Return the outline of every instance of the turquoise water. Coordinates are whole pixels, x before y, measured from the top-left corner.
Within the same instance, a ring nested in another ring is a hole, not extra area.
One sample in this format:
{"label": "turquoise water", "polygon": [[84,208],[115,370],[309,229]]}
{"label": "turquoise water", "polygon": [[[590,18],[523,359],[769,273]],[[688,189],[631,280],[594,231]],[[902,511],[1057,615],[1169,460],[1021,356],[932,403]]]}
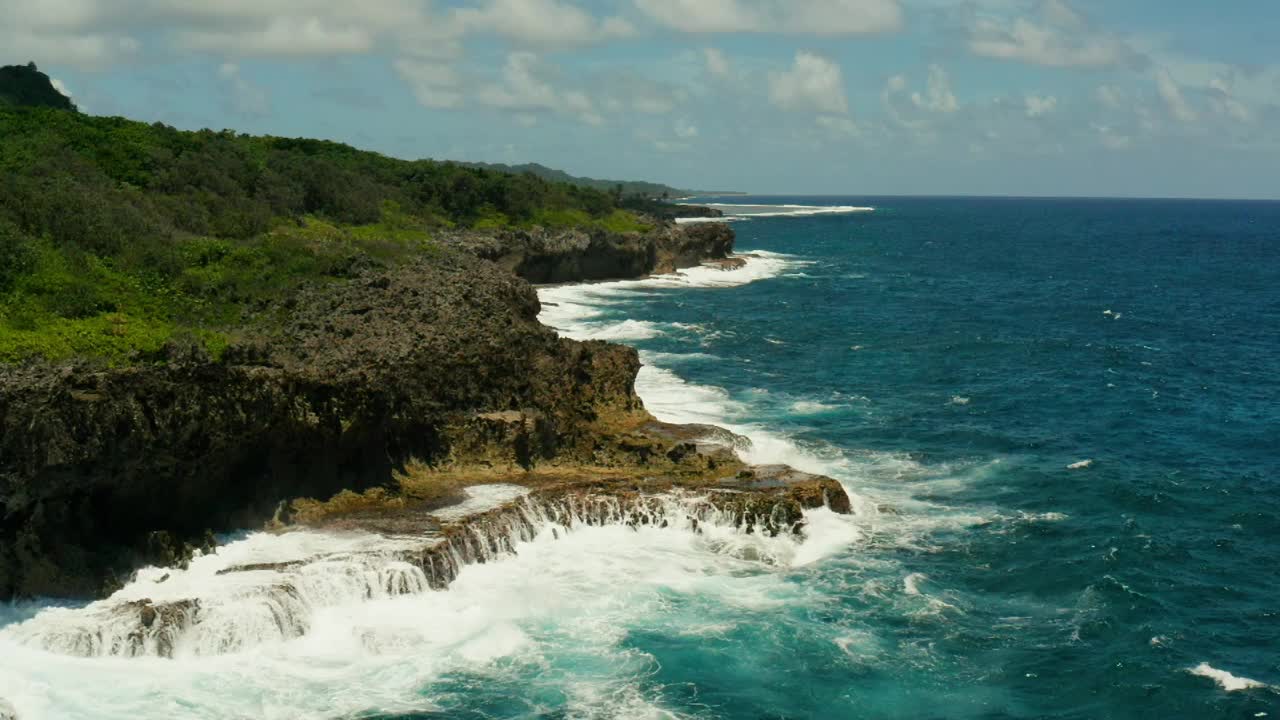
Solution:
{"label": "turquoise water", "polygon": [[[318,609],[307,637],[219,657],[69,659],[23,645],[0,629],[0,693],[30,718],[745,718],[1280,718],[1280,506],[1276,475],[1280,455],[1280,205],[1255,203],[854,198],[742,198],[737,247],[751,257],[741,271],[694,270],[678,278],[544,289],[545,321],[574,336],[611,339],[638,347],[646,363],[637,386],[651,410],[664,419],[721,423],[753,439],[748,458],[832,474],[855,496],[852,518],[816,511],[804,542],[598,526],[525,544],[514,557],[466,569],[450,591]],[[39,608],[13,608],[9,622],[29,617]],[[847,208],[820,215],[812,206]]]}
{"label": "turquoise water", "polygon": [[[873,213],[757,219],[736,223],[739,250],[783,253],[792,264],[778,276],[735,288],[660,289],[611,296],[596,324],[623,317],[652,324],[622,330],[652,363],[695,385],[722,388],[720,413],[737,423],[763,425],[795,440],[856,491],[917,519],[885,524],[882,539],[859,543],[788,580],[813,591],[813,601],[774,616],[754,616],[712,647],[642,630],[633,641],[663,666],[655,681],[693,684],[714,717],[1232,718],[1280,710],[1280,695],[1265,687],[1227,693],[1212,680],[1186,671],[1203,664],[1263,683],[1280,685],[1280,450],[1280,204],[939,199],[747,198],[738,203],[875,206]],[[690,409],[690,394],[676,390],[669,399],[676,414]]]}

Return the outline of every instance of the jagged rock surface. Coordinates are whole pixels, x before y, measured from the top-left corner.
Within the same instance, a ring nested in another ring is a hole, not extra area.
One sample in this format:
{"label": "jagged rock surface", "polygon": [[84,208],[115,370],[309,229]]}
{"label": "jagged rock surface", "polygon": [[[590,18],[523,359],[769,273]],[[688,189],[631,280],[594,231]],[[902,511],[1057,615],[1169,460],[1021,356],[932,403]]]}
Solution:
{"label": "jagged rock surface", "polygon": [[85,657],[203,655],[241,651],[254,643],[294,639],[307,633],[317,610],[336,602],[417,594],[447,588],[466,565],[493,561],[549,528],[557,534],[580,527],[610,525],[678,527],[698,533],[713,527],[747,536],[801,535],[805,523],[804,510],[825,506],[847,513],[847,496],[835,480],[801,473],[760,468],[760,478],[721,480],[690,489],[668,480],[600,480],[559,484],[535,489],[519,499],[457,517],[443,515],[421,506],[392,512],[341,513],[315,522],[317,528],[348,537],[353,533],[374,533],[361,550],[344,549],[283,562],[228,566],[215,573],[236,587],[234,595],[181,595],[158,601],[137,594],[165,589],[165,579],[60,616],[52,623],[39,618],[16,629],[19,642],[60,653]]}
{"label": "jagged rock surface", "polygon": [[[714,494],[720,507],[751,520],[749,529],[773,533],[797,526],[801,508],[824,503],[846,512],[849,500],[832,480],[820,492],[787,469],[743,469],[722,429],[663,425],[649,418],[633,389],[640,359],[630,347],[563,339],[537,321],[540,301],[525,279],[567,281],[660,272],[728,256],[734,237],[727,225],[709,224],[680,228],[666,224],[648,236],[584,234],[506,236],[456,243],[440,255],[392,271],[370,270],[350,281],[314,288],[293,299],[267,334],[239,338],[220,362],[176,347],[168,364],[108,369],[87,365],[0,367],[0,600],[14,596],[94,596],[113,590],[140,565],[181,566],[197,552],[214,546],[211,533],[292,520],[293,498],[358,500],[385,526],[400,517],[375,501],[403,468],[414,463],[445,473],[515,475],[550,466],[572,488],[639,503],[641,495],[684,488]],[[758,507],[750,501],[787,487],[795,502]],[[178,610],[141,606],[130,611],[159,622]],[[392,498],[402,512],[424,499],[409,493]],[[425,494],[448,501],[449,486]]]}
{"label": "jagged rock surface", "polygon": [[0,368],[0,598],[16,595],[93,595],[107,579],[143,562],[179,562],[208,531],[260,525],[282,500],[299,496],[326,497],[343,489],[359,490],[386,482],[392,470],[414,456],[429,461],[451,455],[453,444],[474,441],[457,431],[462,419],[478,413],[526,411],[539,418],[535,442],[528,442],[524,463],[591,444],[589,425],[602,412],[633,412],[640,407],[632,386],[639,362],[633,349],[565,340],[537,322],[538,299],[529,285],[489,263],[452,253],[392,272],[370,273],[353,282],[303,294],[276,335],[232,348],[223,364],[188,357],[166,365],[107,370],[76,366]]}
{"label": "jagged rock surface", "polygon": [[462,234],[449,239],[451,244],[485,259],[491,260],[532,283],[542,284],[632,278],[669,272],[698,265],[704,261],[726,258],[733,248],[734,233],[726,224],[712,223],[681,226],[662,222],[649,233],[611,233],[603,230],[585,231],[512,230],[494,234]]}

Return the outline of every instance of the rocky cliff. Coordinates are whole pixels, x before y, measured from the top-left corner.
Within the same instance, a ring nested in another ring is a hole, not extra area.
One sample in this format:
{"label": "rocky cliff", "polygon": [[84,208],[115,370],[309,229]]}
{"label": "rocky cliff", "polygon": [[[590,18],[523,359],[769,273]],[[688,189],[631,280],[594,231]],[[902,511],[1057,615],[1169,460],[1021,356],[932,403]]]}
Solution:
{"label": "rocky cliff", "polygon": [[[504,234],[485,243],[475,237],[406,267],[365,272],[351,281],[311,288],[291,300],[270,323],[239,338],[218,362],[190,347],[172,346],[165,364],[118,368],[83,365],[0,367],[0,597],[96,595],[115,586],[142,563],[181,563],[216,532],[371,508],[378,512],[440,501],[463,482],[509,480],[537,484],[550,475],[559,482],[625,478],[634,487],[689,486],[752,477],[731,452],[698,444],[710,430],[661,426],[646,414],[632,387],[640,364],[634,350],[608,343],[564,340],[536,320],[540,304],[532,287],[509,270],[538,282],[634,276],[726,256],[734,240],[728,228],[703,225],[685,231],[667,225],[652,236]],[[417,480],[386,493],[408,466],[422,469]],[[331,506],[299,506],[291,498],[332,498]]]}
{"label": "rocky cliff", "polygon": [[541,284],[633,278],[669,272],[698,265],[705,260],[724,259],[733,250],[734,233],[726,224],[712,223],[682,226],[661,222],[652,231],[645,233],[612,233],[604,230],[528,231],[520,230],[489,234],[478,233],[460,234],[449,239],[450,244],[493,262],[531,282]]}

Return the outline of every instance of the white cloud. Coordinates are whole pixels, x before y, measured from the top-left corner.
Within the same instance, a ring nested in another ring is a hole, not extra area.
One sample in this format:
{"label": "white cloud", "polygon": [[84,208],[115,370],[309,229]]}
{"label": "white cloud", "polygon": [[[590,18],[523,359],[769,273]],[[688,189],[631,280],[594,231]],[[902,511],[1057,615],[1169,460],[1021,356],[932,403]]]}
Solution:
{"label": "white cloud", "polygon": [[653,147],[660,152],[670,154],[676,154],[689,152],[692,148],[690,143],[658,139],[653,141]]}
{"label": "white cloud", "polygon": [[[930,65],[927,84],[926,94],[913,93],[911,97],[914,105],[919,108],[930,112],[941,113],[954,113],[958,108],[957,98],[951,90],[949,76],[943,67],[936,65]],[[900,86],[899,90],[905,87],[905,79],[898,76],[897,80]]]}
{"label": "white cloud", "polygon": [[1114,128],[1106,125],[1095,124],[1091,127],[1097,134],[1100,141],[1107,148],[1113,150],[1126,150],[1132,147],[1134,141],[1131,137],[1120,132]]}
{"label": "white cloud", "polygon": [[722,51],[714,48],[704,48],[703,53],[707,69],[710,74],[717,77],[727,77],[730,73],[730,64],[728,59]]}
{"label": "white cloud", "polygon": [[1194,123],[1198,118],[1198,114],[1191,106],[1183,94],[1181,88],[1166,68],[1162,68],[1156,71],[1155,78],[1158,92],[1172,116],[1179,121],[1185,123]]}
{"label": "white cloud", "polygon": [[140,49],[139,37],[157,38],[155,45],[218,52],[234,58],[255,55],[321,55],[371,52],[383,37],[399,39],[434,24],[424,4],[413,0],[381,0],[371,3],[334,3],[323,0],[101,0],[0,0],[0,16],[6,19],[0,27],[0,47],[12,54],[95,68],[124,61]]}
{"label": "white cloud", "polygon": [[604,124],[604,119],[597,111],[591,99],[584,93],[580,91],[569,91],[564,94],[564,106],[567,111],[578,116],[585,123],[598,126]]}
{"label": "white cloud", "polygon": [[815,54],[801,51],[796,54],[792,67],[789,71],[769,73],[769,99],[775,105],[786,110],[809,111],[832,115],[845,115],[849,111],[841,69],[836,63]]}
{"label": "white cloud", "polygon": [[466,34],[491,33],[536,46],[573,46],[633,35],[637,31],[627,19],[615,16],[598,19],[569,0],[471,0],[467,6],[434,14],[426,0],[378,0],[360,3],[339,3],[321,0],[0,0],[0,54],[24,61],[31,58],[95,68],[125,60],[139,48],[139,37],[155,38],[154,44],[178,49],[214,52],[233,59],[254,56],[328,56],[388,51],[408,57],[450,58],[459,55],[459,42]]}
{"label": "white cloud", "polygon": [[408,86],[419,103],[425,107],[437,109],[454,109],[462,106],[463,102],[459,78],[452,65],[445,63],[405,59],[399,59],[394,64],[395,69]]}
{"label": "white cloud", "polygon": [[629,69],[598,74],[592,81],[591,88],[603,106],[611,112],[622,113],[628,109],[647,115],[665,115],[673,112],[690,98],[685,88],[653,80]]}
{"label": "white cloud", "polygon": [[502,82],[481,88],[475,99],[484,106],[515,112],[517,116],[541,113],[554,113],[572,116],[587,124],[602,125],[605,121],[590,96],[579,90],[559,91],[548,78],[549,68],[545,67],[538,56],[529,52],[513,52],[508,55],[502,74]]}
{"label": "white cloud", "polygon": [[657,115],[670,113],[674,110],[675,105],[671,98],[658,96],[642,96],[633,98],[632,103],[632,107],[639,112],[647,114]]}
{"label": "white cloud", "polygon": [[515,110],[553,110],[559,108],[559,99],[553,87],[547,82],[539,77],[539,58],[535,54],[527,52],[516,52],[508,55],[503,71],[503,83],[482,88],[477,97],[481,103],[495,108]]}
{"label": "white cloud", "polygon": [[940,65],[929,66],[925,92],[909,92],[909,79],[901,74],[889,77],[881,94],[881,101],[887,114],[900,127],[920,131],[922,139],[933,139],[932,127],[944,117],[954,115],[960,108],[960,104],[951,87],[948,73]]}
{"label": "white cloud", "polygon": [[993,58],[1056,67],[1107,67],[1135,61],[1139,56],[1124,40],[1114,34],[1093,30],[1085,20],[1062,0],[1048,0],[1040,5],[1038,18],[985,16],[977,18],[970,29],[969,50],[976,55]]}
{"label": "white cloud", "polygon": [[266,91],[260,87],[246,80],[242,75],[239,66],[234,63],[224,63],[219,67],[218,75],[226,87],[228,94],[228,102],[233,111],[242,115],[264,116],[270,113],[270,103]]}
{"label": "white cloud", "polygon": [[685,118],[677,122],[674,128],[677,137],[684,139],[691,139],[699,136],[699,130],[697,126],[692,123],[689,119]]}
{"label": "white cloud", "polygon": [[456,9],[453,16],[463,29],[490,31],[525,43],[542,46],[569,46],[593,43],[601,40],[635,35],[635,28],[623,18],[611,17],[599,22],[590,14],[574,5],[558,0],[488,0],[482,7]]}
{"label": "white cloud", "polygon": [[96,34],[33,33],[20,26],[10,26],[0,27],[0,63],[23,63],[54,58],[60,63],[79,67],[88,70],[100,69],[109,64],[127,59],[138,51],[139,43],[134,38],[120,35]]}
{"label": "white cloud", "polygon": [[51,85],[61,94],[69,98],[73,97],[73,94],[67,86],[58,78],[51,77],[50,80]]}
{"label": "white cloud", "polygon": [[1097,88],[1095,92],[1095,96],[1100,103],[1106,108],[1114,110],[1120,109],[1124,103],[1124,92],[1119,88],[1113,85],[1102,85]]}
{"label": "white cloud", "polygon": [[1049,96],[1027,95],[1024,99],[1026,116],[1029,118],[1037,118],[1052,113],[1057,107],[1058,101],[1055,96]]}
{"label": "white cloud", "polygon": [[1253,111],[1246,105],[1235,97],[1235,92],[1230,81],[1221,77],[1216,77],[1210,81],[1207,91],[1211,107],[1218,114],[1239,122],[1249,124],[1255,120]]}
{"label": "white cloud", "polygon": [[281,17],[273,19],[264,27],[237,31],[179,31],[176,36],[179,44],[184,47],[197,50],[213,51],[235,56],[256,55],[332,55],[365,53],[373,48],[374,38],[369,30],[353,25],[338,25],[318,17],[300,18]]}
{"label": "white cloud", "polygon": [[695,33],[778,33],[832,35],[847,35],[888,32],[899,29],[903,22],[903,14],[898,0],[635,0],[636,6],[656,22],[681,31]]}
{"label": "white cloud", "polygon": [[826,115],[819,115],[816,119],[816,123],[821,127],[828,130],[836,135],[849,136],[855,136],[859,134],[860,130],[855,122],[850,118],[846,116]]}

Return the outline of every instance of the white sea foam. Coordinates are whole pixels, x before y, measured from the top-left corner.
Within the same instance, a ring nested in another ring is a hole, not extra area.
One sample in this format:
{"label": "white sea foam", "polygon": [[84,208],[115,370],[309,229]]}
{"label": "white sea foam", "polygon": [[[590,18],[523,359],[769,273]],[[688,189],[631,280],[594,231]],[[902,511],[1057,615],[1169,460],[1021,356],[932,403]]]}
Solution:
{"label": "white sea foam", "polygon": [[935,549],[928,538],[937,531],[958,530],[988,524],[1000,518],[997,511],[953,508],[938,502],[938,496],[961,490],[991,468],[984,466],[965,467],[958,473],[947,467],[927,468],[904,455],[874,452],[852,453],[835,447],[810,445],[756,421],[752,404],[735,399],[723,389],[689,382],[670,370],[646,363],[641,369],[635,385],[648,410],[659,419],[671,423],[717,425],[745,438],[747,442],[735,448],[744,461],[758,465],[785,464],[805,472],[825,475],[840,480],[851,500],[852,516],[833,516],[851,526],[844,548],[857,544],[884,545],[917,550]]}
{"label": "white sea foam", "polygon": [[445,521],[456,521],[472,515],[482,513],[502,506],[527,495],[530,491],[527,487],[507,484],[493,484],[468,487],[464,489],[462,502],[443,508],[432,513],[435,517]]}
{"label": "white sea foam", "polygon": [[789,406],[789,410],[794,414],[801,415],[813,415],[834,412],[843,409],[844,406],[813,401],[796,401]]}
{"label": "white sea foam", "polygon": [[1081,470],[1090,468],[1094,463],[1093,459],[1087,459],[1079,461],[1067,465],[1067,469],[1072,470]]}
{"label": "white sea foam", "polygon": [[697,326],[674,324],[667,326],[647,321],[607,318],[604,308],[624,300],[672,289],[735,287],[778,276],[790,268],[804,265],[806,261],[786,255],[760,251],[741,256],[746,262],[741,267],[731,268],[709,265],[684,269],[675,273],[636,280],[541,287],[538,292],[543,304],[540,320],[568,337],[581,340],[642,340],[657,337],[673,329],[687,331],[702,330]]}
{"label": "white sea foam", "polygon": [[1215,668],[1206,663],[1201,663],[1195,667],[1187,670],[1190,674],[1211,679],[1227,692],[1231,692],[1268,687],[1265,683],[1250,679],[1236,676],[1229,672]]}
{"label": "white sea foam", "polygon": [[[23,719],[74,718],[145,720],[176,717],[233,718],[327,718],[434,711],[432,682],[461,674],[495,686],[521,686],[531,668],[565,694],[569,717],[677,717],[646,684],[654,659],[628,646],[626,627],[661,621],[674,592],[734,613],[770,612],[805,601],[807,591],[770,566],[798,567],[821,560],[849,543],[849,526],[829,511],[814,512],[805,539],[744,534],[729,526],[703,525],[700,533],[675,528],[608,526],[569,528],[548,526],[511,554],[464,568],[447,591],[423,591],[404,595],[345,597],[315,608],[301,637],[271,639],[222,654],[178,653],[174,659],[67,656],[23,643],[26,624],[0,629],[0,694],[11,701]],[[249,561],[268,562],[305,558],[316,552],[368,550],[373,536],[310,533],[254,534],[195,561],[190,570],[149,571],[121,591],[120,597],[184,595],[195,591],[204,603],[236,599],[249,572],[218,575],[215,571]],[[556,670],[545,659],[558,652],[585,653],[600,660],[588,669]],[[470,492],[476,511],[516,492],[509,487],[493,486]],[[45,611],[28,623],[66,622],[77,610]]]}
{"label": "white sea foam", "polygon": [[722,223],[734,221],[737,218],[725,217],[692,217],[690,218],[678,218],[674,221],[679,225],[690,224]]}
{"label": "white sea foam", "polygon": [[865,207],[844,205],[836,206],[826,206],[783,204],[757,204],[753,205],[739,204],[711,203],[705,206],[720,210],[724,214],[726,219],[740,219],[782,217],[804,217],[820,215],[866,213],[875,211],[875,207]]}
{"label": "white sea foam", "polygon": [[921,573],[914,573],[907,575],[904,579],[904,593],[911,596],[917,596],[921,595],[920,584],[928,580],[927,576]]}

